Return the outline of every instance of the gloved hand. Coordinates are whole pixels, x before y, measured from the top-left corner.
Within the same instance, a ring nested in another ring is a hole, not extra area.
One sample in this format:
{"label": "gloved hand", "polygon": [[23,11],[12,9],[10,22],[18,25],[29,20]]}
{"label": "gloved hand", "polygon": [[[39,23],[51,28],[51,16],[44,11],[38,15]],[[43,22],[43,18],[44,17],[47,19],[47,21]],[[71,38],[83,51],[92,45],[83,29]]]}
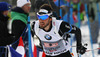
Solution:
{"label": "gloved hand", "polygon": [[80,53],[81,55],[85,53],[87,49],[87,48],[81,45],[82,46],[77,46],[77,47],[76,51],[77,49],[77,53]]}

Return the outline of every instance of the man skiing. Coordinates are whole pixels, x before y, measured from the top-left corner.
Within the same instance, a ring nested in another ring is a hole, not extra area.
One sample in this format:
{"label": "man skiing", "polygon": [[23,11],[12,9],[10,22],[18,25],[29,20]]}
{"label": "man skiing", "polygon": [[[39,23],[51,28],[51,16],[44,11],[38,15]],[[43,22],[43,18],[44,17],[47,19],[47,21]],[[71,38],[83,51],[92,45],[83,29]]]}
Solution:
{"label": "man skiing", "polygon": [[86,49],[83,45],[82,47],[81,38],[81,33],[80,29],[63,21],[61,20],[56,20],[55,16],[54,18],[52,14],[53,11],[51,7],[52,6],[47,5],[49,4],[45,4],[43,5],[42,5],[37,13],[38,20],[33,22],[32,26],[32,30],[35,35],[39,38],[41,47],[42,47],[44,52],[45,52],[46,56],[47,57],[72,57],[69,50],[71,49],[69,48],[71,48],[69,43],[68,40],[67,35],[70,33],[72,33],[76,35],[77,45],[77,53],[83,54],[85,53],[87,48]]}

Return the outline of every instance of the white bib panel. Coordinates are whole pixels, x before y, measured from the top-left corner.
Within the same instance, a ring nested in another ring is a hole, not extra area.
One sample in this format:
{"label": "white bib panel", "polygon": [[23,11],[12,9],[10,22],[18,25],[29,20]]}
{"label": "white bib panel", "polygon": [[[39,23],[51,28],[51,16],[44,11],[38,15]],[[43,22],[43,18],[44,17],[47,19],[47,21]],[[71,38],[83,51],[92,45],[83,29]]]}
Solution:
{"label": "white bib panel", "polygon": [[63,39],[58,33],[58,31],[62,21],[58,20],[54,20],[56,21],[53,21],[53,25],[52,29],[48,32],[46,32],[42,29],[39,28],[39,21],[37,21],[36,20],[34,29],[36,34],[39,38],[41,41],[41,43],[43,47],[44,53],[45,51],[46,55],[55,56],[60,54],[63,53],[68,52],[66,51],[70,50],[70,45],[67,41],[63,40]]}

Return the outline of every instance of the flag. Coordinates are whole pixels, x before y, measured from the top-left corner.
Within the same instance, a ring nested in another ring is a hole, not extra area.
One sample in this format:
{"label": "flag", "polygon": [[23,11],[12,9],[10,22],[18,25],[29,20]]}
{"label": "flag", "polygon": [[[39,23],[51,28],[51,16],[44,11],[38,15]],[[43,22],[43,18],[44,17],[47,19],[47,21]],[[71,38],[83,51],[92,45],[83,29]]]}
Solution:
{"label": "flag", "polygon": [[15,51],[11,46],[8,46],[8,57],[25,57],[25,53],[24,46],[23,42],[22,37],[20,37],[18,46]]}
{"label": "flag", "polygon": [[32,53],[34,57],[37,57],[37,49],[33,41],[32,35],[31,37],[31,42],[32,46],[31,44],[32,48]]}
{"label": "flag", "polygon": [[25,55],[25,51],[23,42],[22,35],[19,40],[19,43],[17,48],[16,49],[17,52],[22,55],[22,57],[26,56]]}
{"label": "flag", "polygon": [[37,48],[37,57],[45,57],[45,53],[43,51],[39,51]]}
{"label": "flag", "polygon": [[20,54],[12,48],[13,47],[8,46],[8,57],[22,57],[22,55]]}
{"label": "flag", "polygon": [[37,48],[33,41],[33,38],[31,36],[31,42],[32,46],[31,44],[32,48],[33,56],[36,57],[45,57],[45,53],[43,51],[39,51],[39,49],[37,49]]}

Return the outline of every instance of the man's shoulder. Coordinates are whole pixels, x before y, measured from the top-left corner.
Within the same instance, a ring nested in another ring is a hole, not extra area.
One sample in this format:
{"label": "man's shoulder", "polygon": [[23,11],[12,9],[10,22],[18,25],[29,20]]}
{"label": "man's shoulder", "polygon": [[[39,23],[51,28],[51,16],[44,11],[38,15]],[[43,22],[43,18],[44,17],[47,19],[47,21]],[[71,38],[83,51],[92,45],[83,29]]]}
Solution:
{"label": "man's shoulder", "polygon": [[12,11],[11,10],[11,15],[19,16],[24,15],[28,16],[26,14],[18,12]]}
{"label": "man's shoulder", "polygon": [[37,19],[37,21],[33,21],[32,23],[32,27],[33,26],[40,23],[39,22]]}
{"label": "man's shoulder", "polygon": [[27,15],[17,12],[12,11],[11,14],[11,18],[14,19],[26,19],[27,17]]}
{"label": "man's shoulder", "polygon": [[11,10],[11,15],[12,19],[15,18],[23,17],[20,15],[20,13],[12,11]]}

